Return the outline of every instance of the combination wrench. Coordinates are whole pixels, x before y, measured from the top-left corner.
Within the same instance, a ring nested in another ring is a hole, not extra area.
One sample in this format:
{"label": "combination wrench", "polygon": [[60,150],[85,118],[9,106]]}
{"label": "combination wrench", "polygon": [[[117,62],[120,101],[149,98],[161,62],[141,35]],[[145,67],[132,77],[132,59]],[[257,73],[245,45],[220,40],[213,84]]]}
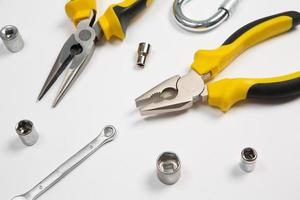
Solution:
{"label": "combination wrench", "polygon": [[78,152],[66,161],[48,176],[38,184],[30,190],[24,194],[13,197],[12,200],[35,200],[58,182],[84,161],[101,147],[105,144],[113,140],[114,140],[117,131],[116,131],[115,127],[111,126],[106,126],[97,137]]}

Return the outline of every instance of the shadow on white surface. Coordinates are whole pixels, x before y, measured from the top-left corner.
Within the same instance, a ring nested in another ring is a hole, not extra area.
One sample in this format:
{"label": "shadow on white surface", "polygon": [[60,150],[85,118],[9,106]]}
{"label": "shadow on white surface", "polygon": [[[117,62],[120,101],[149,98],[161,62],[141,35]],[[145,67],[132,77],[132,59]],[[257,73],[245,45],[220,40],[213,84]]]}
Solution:
{"label": "shadow on white surface", "polygon": [[[166,120],[171,120],[177,117],[180,117],[183,113],[187,113],[187,110],[183,111],[180,111],[172,113],[168,113],[159,115],[140,116],[139,120],[136,121],[132,124],[136,125],[140,125],[139,124],[143,125],[146,122],[152,122]],[[137,114],[140,115],[140,113]]]}
{"label": "shadow on white surface", "polygon": [[232,169],[231,174],[233,178],[240,178],[246,175],[247,174],[243,171],[242,170],[240,166],[240,164],[236,164]]}
{"label": "shadow on white surface", "polygon": [[158,180],[157,176],[155,171],[151,171],[153,172],[149,173],[149,175],[147,179],[147,185],[150,190],[158,192],[157,191],[165,190],[163,189],[167,187],[166,186]]}
{"label": "shadow on white surface", "polygon": [[23,150],[26,146],[23,144],[22,143],[19,138],[16,137],[15,139],[14,137],[13,141],[12,139],[8,145],[8,150],[14,152]]}
{"label": "shadow on white surface", "polygon": [[68,37],[75,32],[76,29],[75,28],[72,22],[67,18],[66,19],[62,19],[58,25],[56,26],[60,29],[63,30],[66,36],[67,37]]}
{"label": "shadow on white surface", "polygon": [[6,48],[3,43],[0,43],[0,58],[8,55],[9,53],[9,52]]}

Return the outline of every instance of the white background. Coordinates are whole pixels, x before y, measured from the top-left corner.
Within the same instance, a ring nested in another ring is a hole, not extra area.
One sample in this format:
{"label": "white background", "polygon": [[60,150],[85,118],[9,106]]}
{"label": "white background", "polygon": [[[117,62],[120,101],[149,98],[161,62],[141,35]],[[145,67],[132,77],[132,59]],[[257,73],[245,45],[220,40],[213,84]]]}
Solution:
{"label": "white background", "polygon": [[[134,99],[144,92],[172,75],[186,73],[193,60],[194,52],[199,49],[212,49],[218,47],[233,32],[247,23],[259,18],[289,10],[300,10],[300,0],[256,0],[242,1],[231,19],[212,32],[201,34],[189,33],[182,30],[174,24],[171,14],[172,0],[155,0],[152,6],[128,28],[127,38],[122,42],[116,41],[97,47],[93,58],[83,73],[56,109],[51,109],[51,105],[62,79],[57,82],[40,103],[36,102],[37,96],[51,68],[62,45],[74,29],[64,12],[64,1],[58,0],[47,1],[29,0],[0,0],[0,25],[13,24],[18,27],[26,43],[24,50],[16,54],[9,53],[0,43],[0,137],[0,199],[5,200],[10,199],[15,195],[25,192],[40,181],[68,158],[93,139],[106,124],[114,124],[119,132],[116,140],[101,149],[59,183],[40,198],[45,200],[70,199],[76,200],[117,199],[198,199],[213,200],[228,199],[232,200],[245,199],[300,200],[300,168],[300,133],[299,126],[300,98],[285,102],[268,104],[255,102],[241,103],[225,114],[219,110],[204,104],[196,106],[184,113],[145,119],[136,111]],[[299,70],[300,63],[299,58],[300,30],[296,30],[252,48],[241,56],[217,78],[232,77],[267,77],[290,73]],[[175,151],[180,157],[182,162],[182,177],[176,185],[166,186],[160,183],[155,176],[155,162],[158,155],[167,150]],[[32,147],[23,147],[14,130],[15,123],[24,118],[32,120],[40,134],[40,140]],[[238,167],[240,152],[245,146],[252,146],[257,149],[259,156],[256,171],[250,174],[243,174]],[[204,18],[214,12],[222,1],[194,0],[186,9],[191,16]],[[136,50],[140,40],[152,43],[152,49],[145,70],[136,69]],[[101,14],[110,3],[118,1],[104,0],[97,3]]]}

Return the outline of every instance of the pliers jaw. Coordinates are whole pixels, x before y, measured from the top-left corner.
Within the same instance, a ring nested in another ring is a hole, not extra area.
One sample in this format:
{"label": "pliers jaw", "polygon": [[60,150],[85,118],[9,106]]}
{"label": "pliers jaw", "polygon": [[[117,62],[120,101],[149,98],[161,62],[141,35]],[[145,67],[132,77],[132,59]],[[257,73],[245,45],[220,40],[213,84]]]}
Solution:
{"label": "pliers jaw", "polygon": [[57,105],[68,90],[74,82],[78,76],[85,67],[89,61],[93,54],[95,49],[95,43],[97,35],[95,30],[92,28],[95,22],[96,12],[91,10],[90,18],[82,20],[78,23],[76,32],[70,36],[68,40],[65,43],[57,58],[51,71],[39,95],[38,100],[41,100],[54,83],[62,73],[66,69],[66,74],[63,82],[56,98],[53,104],[53,108]]}
{"label": "pliers jaw", "polygon": [[193,70],[191,70],[188,74],[182,77],[178,75],[170,78],[142,95],[136,99],[136,106],[139,108],[142,115],[155,115],[164,114],[172,112],[176,112],[186,110],[192,107],[194,103],[200,100],[206,100],[207,94],[207,88],[203,79],[198,73]]}

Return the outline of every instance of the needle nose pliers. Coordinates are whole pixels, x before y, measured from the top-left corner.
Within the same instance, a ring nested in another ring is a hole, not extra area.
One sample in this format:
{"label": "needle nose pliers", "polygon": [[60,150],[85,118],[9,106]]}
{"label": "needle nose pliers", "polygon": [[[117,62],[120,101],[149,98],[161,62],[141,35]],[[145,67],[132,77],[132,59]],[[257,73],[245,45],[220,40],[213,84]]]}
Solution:
{"label": "needle nose pliers", "polygon": [[68,16],[73,22],[77,28],[75,33],[71,35],[64,45],[58,56],[56,61],[37,99],[40,101],[65,69],[67,69],[66,75],[58,94],[53,104],[54,108],[60,101],[84,68],[87,65],[93,54],[95,49],[95,43],[103,38],[110,40],[113,36],[122,40],[125,38],[126,29],[129,23],[132,19],[152,3],[152,0],[124,0],[123,2],[111,5],[102,16],[96,21],[97,10],[96,12],[96,0],[71,0],[66,4],[65,9]]}
{"label": "needle nose pliers", "polygon": [[234,104],[242,100],[253,98],[260,99],[275,99],[295,96],[300,95],[300,71],[289,75],[272,78],[265,78],[259,79],[245,78],[225,79],[214,82],[209,82],[242,53],[249,48],[261,42],[278,35],[294,29],[300,22],[300,12],[290,11],[257,20],[241,28],[228,38],[220,48],[213,50],[200,50],[196,52],[192,68],[188,74],[182,77],[177,75],[168,79],[136,99],[136,104],[140,109],[141,115],[154,115],[185,110],[191,108],[196,101],[206,101],[211,106],[220,108],[224,112],[228,111]]}

